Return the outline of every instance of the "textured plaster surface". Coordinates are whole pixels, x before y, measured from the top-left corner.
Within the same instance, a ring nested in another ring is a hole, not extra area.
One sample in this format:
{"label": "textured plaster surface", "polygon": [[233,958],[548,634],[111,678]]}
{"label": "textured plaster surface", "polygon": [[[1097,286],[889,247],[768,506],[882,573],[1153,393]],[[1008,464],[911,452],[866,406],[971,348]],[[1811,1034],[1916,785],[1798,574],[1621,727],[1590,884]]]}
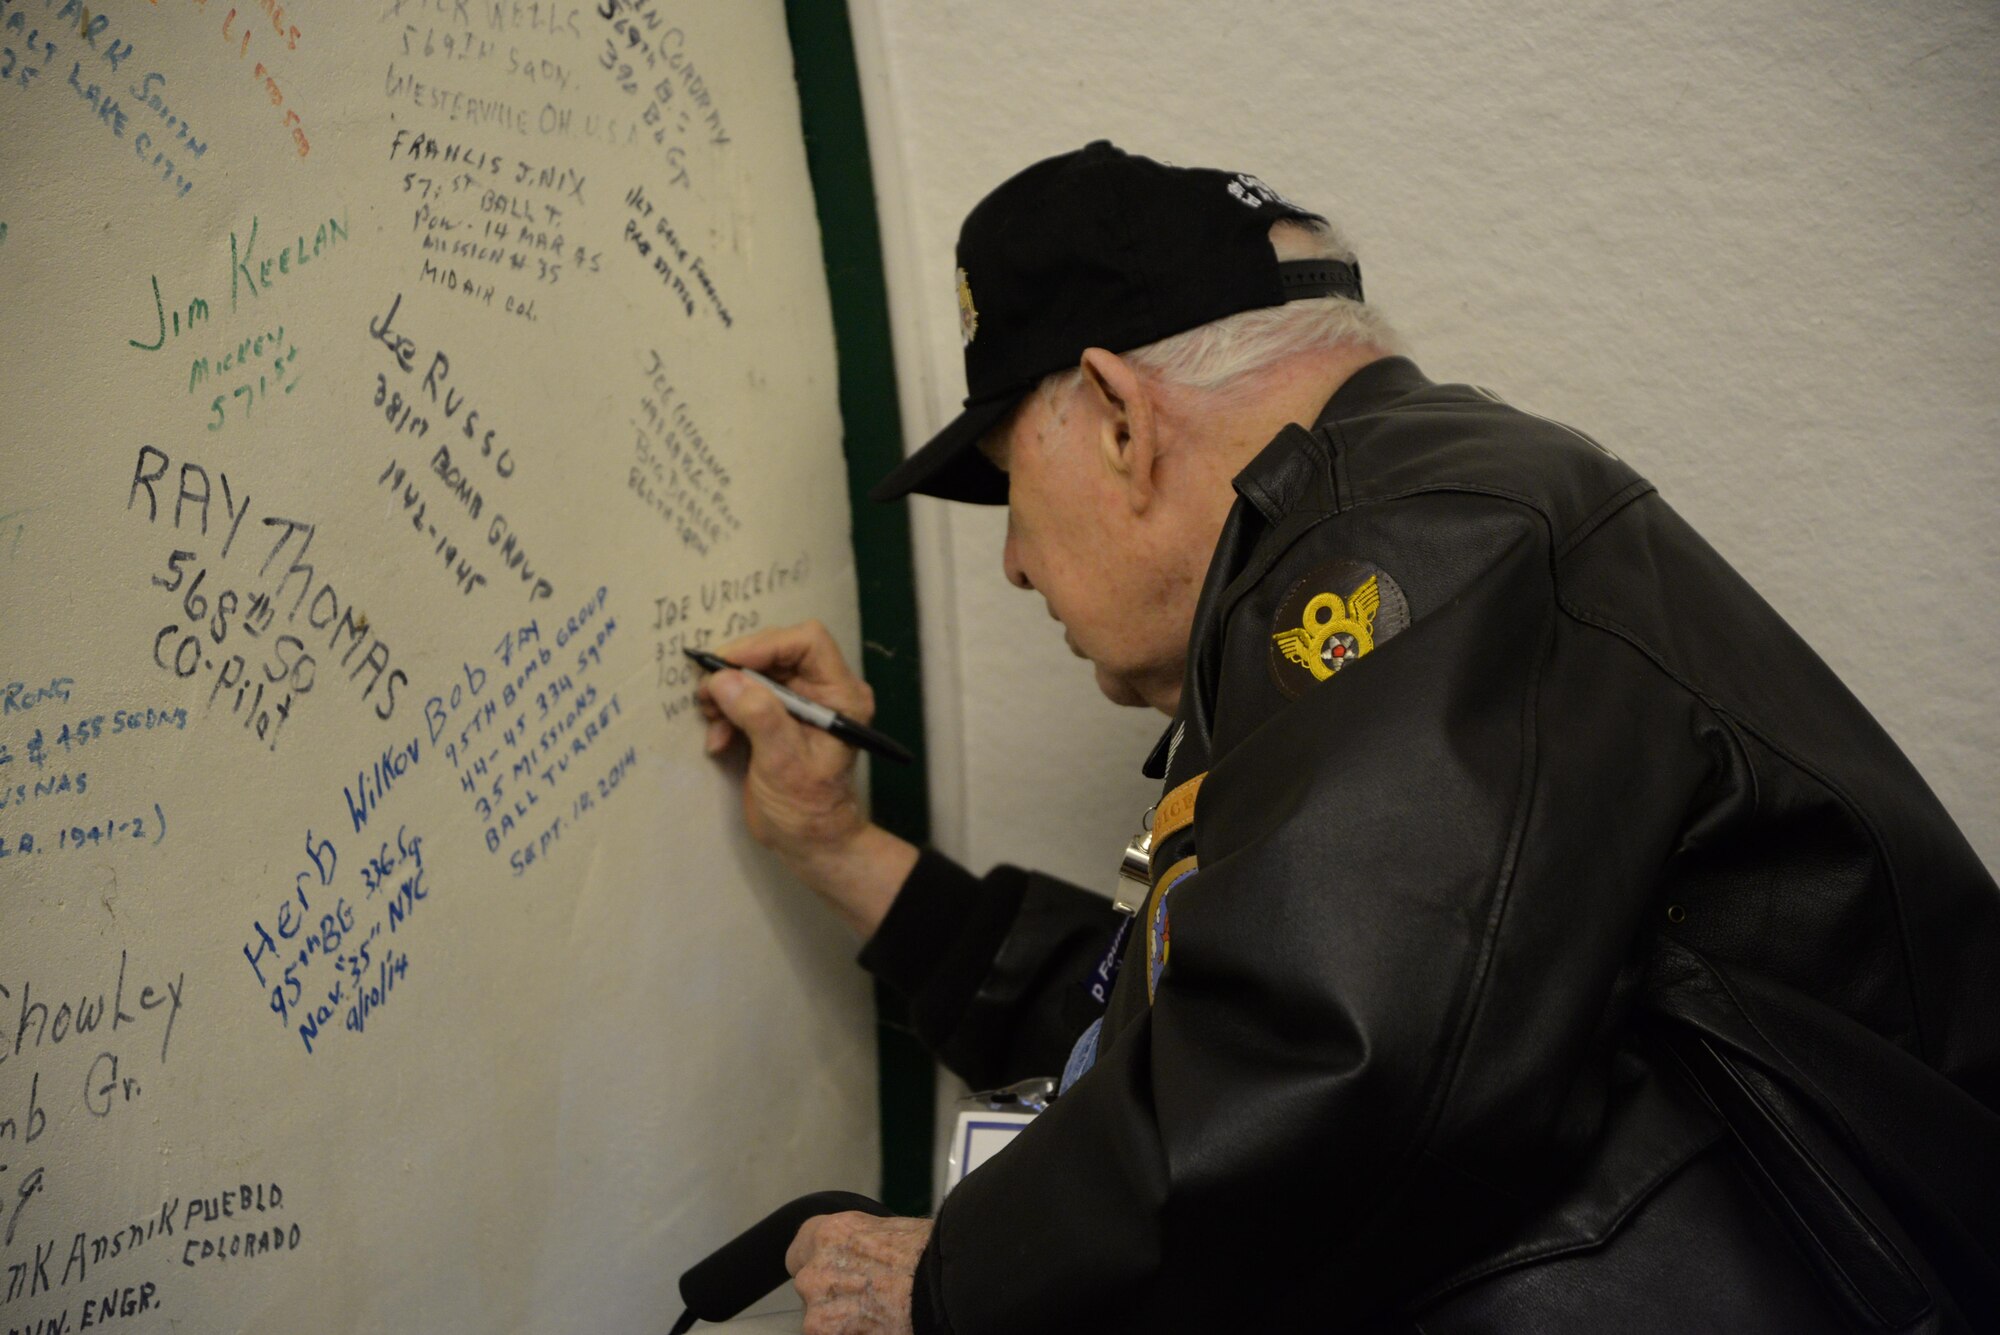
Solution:
{"label": "textured plaster surface", "polygon": [[[914,444],[951,417],[963,392],[951,249],[961,216],[989,187],[1028,162],[1101,136],[1158,157],[1248,171],[1340,222],[1361,249],[1370,297],[1387,310],[1432,378],[1472,381],[1596,436],[1636,466],[1813,644],[1911,755],[1991,867],[2000,864],[2000,615],[2000,454],[2000,221],[2000,9],[1989,3],[1788,2],[1421,4],[970,3],[859,0],[857,28],[885,226],[906,424]],[[1034,598],[1002,582],[999,514],[920,502],[919,554],[940,842],[975,865],[1019,860],[1100,886],[1150,788],[1135,772],[1162,719],[1105,704]]]}

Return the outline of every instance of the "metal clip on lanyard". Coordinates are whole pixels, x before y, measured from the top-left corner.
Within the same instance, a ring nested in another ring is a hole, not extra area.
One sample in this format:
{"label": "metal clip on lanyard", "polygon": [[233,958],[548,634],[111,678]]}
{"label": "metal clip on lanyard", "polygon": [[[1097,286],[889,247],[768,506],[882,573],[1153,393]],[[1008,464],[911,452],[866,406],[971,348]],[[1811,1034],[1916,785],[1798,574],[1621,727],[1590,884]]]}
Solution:
{"label": "metal clip on lanyard", "polygon": [[1034,1077],[1007,1086],[970,1093],[960,1100],[962,1105],[993,1112],[1007,1111],[1037,1114],[1046,1110],[1055,1097],[1058,1081],[1050,1077]]}
{"label": "metal clip on lanyard", "polygon": [[1114,907],[1127,916],[1137,916],[1152,888],[1151,867],[1152,828],[1156,807],[1149,807],[1143,815],[1140,828],[1129,842],[1123,853],[1113,895]]}

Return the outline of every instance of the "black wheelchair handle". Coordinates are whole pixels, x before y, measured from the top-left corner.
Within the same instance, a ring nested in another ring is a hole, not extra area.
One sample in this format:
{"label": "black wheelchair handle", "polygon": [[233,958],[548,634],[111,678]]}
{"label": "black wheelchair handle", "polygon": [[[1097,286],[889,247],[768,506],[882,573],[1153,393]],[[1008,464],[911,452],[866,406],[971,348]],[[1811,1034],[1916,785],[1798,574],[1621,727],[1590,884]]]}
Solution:
{"label": "black wheelchair handle", "polygon": [[876,1200],[853,1192],[826,1191],[804,1195],[782,1206],[683,1273],[678,1284],[686,1309],[672,1330],[672,1335],[685,1335],[696,1321],[720,1322],[729,1320],[789,1280],[784,1260],[790,1244],[807,1218],[855,1210],[884,1218],[894,1212]]}

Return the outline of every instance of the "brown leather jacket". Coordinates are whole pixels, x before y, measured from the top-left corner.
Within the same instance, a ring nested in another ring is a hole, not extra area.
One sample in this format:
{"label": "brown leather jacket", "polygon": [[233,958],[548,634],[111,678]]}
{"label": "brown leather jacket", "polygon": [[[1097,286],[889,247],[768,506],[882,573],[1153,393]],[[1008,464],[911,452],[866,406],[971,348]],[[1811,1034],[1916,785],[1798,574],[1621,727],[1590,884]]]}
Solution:
{"label": "brown leather jacket", "polygon": [[[1289,427],[1244,471],[1197,610],[1165,789],[1193,814],[1154,848],[1155,895],[1136,922],[1091,1072],[946,1201],[917,1279],[919,1331],[1124,1330],[2000,1330],[2000,891],[1916,772],[1828,668],[1635,472],[1582,436],[1390,358],[1354,375],[1311,430]],[[919,1031],[975,1085],[1053,1071],[1091,1014],[1084,983],[1114,920],[1101,900],[1009,868],[978,881],[928,855],[863,960],[910,995]]]}

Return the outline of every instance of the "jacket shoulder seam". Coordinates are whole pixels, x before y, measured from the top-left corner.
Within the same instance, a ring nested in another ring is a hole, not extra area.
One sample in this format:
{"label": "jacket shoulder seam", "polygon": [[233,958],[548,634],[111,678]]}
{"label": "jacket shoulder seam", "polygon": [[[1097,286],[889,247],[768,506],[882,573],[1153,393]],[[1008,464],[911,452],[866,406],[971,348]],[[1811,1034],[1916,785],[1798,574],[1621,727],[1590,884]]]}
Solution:
{"label": "jacket shoulder seam", "polygon": [[1644,478],[1636,478],[1631,482],[1614,492],[1574,526],[1558,543],[1554,552],[1554,559],[1560,561],[1589,536],[1628,506],[1655,490],[1654,485]]}

